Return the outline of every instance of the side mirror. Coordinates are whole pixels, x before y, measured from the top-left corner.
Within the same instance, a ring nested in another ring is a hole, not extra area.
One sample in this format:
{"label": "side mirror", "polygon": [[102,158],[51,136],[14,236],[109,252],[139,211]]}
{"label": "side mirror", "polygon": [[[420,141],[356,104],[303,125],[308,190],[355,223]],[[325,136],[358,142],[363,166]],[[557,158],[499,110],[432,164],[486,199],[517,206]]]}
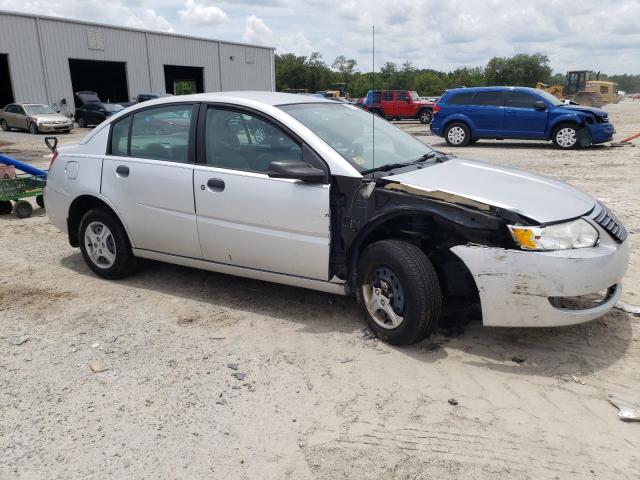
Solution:
{"label": "side mirror", "polygon": [[547,108],[545,102],[541,101],[536,101],[534,104],[534,108],[536,109],[543,110]]}
{"label": "side mirror", "polygon": [[303,161],[294,161],[287,160],[283,161],[275,161],[270,164],[267,171],[267,175],[272,178],[295,179],[310,183],[319,183],[324,182],[326,178],[326,174],[324,171],[314,167]]}

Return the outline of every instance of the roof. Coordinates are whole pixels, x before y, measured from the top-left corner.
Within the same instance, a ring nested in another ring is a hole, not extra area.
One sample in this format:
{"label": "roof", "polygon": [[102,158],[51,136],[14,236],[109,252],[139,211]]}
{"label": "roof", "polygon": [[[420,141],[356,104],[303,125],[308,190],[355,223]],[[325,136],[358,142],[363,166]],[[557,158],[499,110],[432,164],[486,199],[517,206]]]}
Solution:
{"label": "roof", "polygon": [[495,86],[471,87],[452,88],[447,90],[449,92],[457,92],[468,91],[472,92],[481,91],[502,90],[511,90],[515,89],[534,92],[538,93],[542,90],[530,87],[512,86],[501,86],[497,85]]}
{"label": "roof", "polygon": [[215,92],[186,95],[163,97],[144,102],[144,106],[148,105],[170,103],[178,103],[187,101],[212,102],[223,102],[236,103],[239,101],[248,101],[254,103],[260,103],[265,105],[274,106],[289,104],[312,103],[337,103],[329,99],[305,95],[265,91],[226,91],[224,92]]}
{"label": "roof", "polygon": [[154,30],[141,29],[129,27],[81,20],[68,18],[44,15],[38,15],[29,13],[12,11],[0,10],[0,15],[8,15],[53,21],[99,27],[143,33],[189,39],[220,43],[266,49],[275,50],[275,47],[258,45],[240,42],[229,41],[211,38],[194,36]]}

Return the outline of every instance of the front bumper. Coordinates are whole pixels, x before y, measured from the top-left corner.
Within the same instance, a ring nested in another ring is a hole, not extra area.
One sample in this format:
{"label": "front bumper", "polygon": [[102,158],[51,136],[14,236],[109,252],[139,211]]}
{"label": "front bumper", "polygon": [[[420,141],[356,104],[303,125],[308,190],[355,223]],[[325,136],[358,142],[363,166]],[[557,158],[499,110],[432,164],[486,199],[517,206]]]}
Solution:
{"label": "front bumper", "polygon": [[592,144],[603,143],[612,140],[615,129],[611,123],[596,123],[594,124],[587,124],[587,128],[591,137]]}
{"label": "front bumper", "polygon": [[[479,292],[483,316],[483,324],[489,326],[518,327],[544,327],[577,324],[601,317],[614,307],[621,294],[621,280],[627,268],[629,256],[628,242],[618,243],[598,225],[600,241],[597,247],[545,252],[536,252],[487,247],[472,245],[456,246],[451,249],[466,265],[474,278]],[[601,303],[586,309],[559,308],[551,304],[552,298],[585,296],[608,289],[610,293]]]}
{"label": "front bumper", "polygon": [[73,129],[73,123],[72,122],[64,124],[39,124],[37,129],[41,132],[50,132],[65,131],[69,131]]}

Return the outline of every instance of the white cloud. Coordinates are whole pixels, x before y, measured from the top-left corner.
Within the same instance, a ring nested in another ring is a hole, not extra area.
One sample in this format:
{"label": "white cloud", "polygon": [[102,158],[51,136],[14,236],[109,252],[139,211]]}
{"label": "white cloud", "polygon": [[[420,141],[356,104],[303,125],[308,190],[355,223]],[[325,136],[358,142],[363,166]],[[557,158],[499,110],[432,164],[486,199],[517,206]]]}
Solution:
{"label": "white cloud", "polygon": [[252,15],[246,18],[243,39],[246,42],[260,44],[270,44],[274,38],[274,33],[266,24],[262,19],[254,15]]}
{"label": "white cloud", "polygon": [[178,12],[178,14],[182,21],[188,24],[197,26],[212,25],[218,25],[227,21],[228,17],[226,13],[218,7],[201,3],[197,3],[196,0],[187,0],[183,9]]}

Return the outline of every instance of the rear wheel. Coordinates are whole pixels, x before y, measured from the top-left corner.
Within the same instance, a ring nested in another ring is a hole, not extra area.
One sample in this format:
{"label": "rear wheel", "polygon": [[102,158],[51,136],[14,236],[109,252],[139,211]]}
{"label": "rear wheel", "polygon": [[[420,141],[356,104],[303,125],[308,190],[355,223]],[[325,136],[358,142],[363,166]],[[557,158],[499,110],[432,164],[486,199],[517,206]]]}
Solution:
{"label": "rear wheel", "polygon": [[384,240],[372,244],[365,250],[358,264],[356,296],[368,326],[383,340],[395,345],[406,345],[418,341],[432,333],[437,328],[440,316],[442,298],[438,279],[434,269],[424,252],[411,243],[398,240]]}
{"label": "rear wheel", "polygon": [[465,124],[461,123],[453,123],[446,127],[445,134],[445,139],[448,145],[458,147],[466,146],[471,140],[470,135],[469,129]]}
{"label": "rear wheel", "polygon": [[419,119],[420,123],[425,124],[429,124],[431,121],[433,116],[431,110],[427,109],[425,109],[421,111],[419,115]]}
{"label": "rear wheel", "polygon": [[576,148],[578,145],[578,139],[577,126],[570,124],[564,124],[557,127],[554,132],[552,140],[556,148],[564,149],[566,150]]}
{"label": "rear wheel", "polygon": [[28,127],[29,132],[33,135],[35,135],[39,133],[38,125],[33,122],[29,124],[29,129]]}
{"label": "rear wheel", "polygon": [[42,194],[39,194],[35,197],[36,203],[40,208],[44,208],[45,204],[44,203],[44,198]]}
{"label": "rear wheel", "polygon": [[108,279],[118,279],[130,274],[136,266],[137,260],[131,250],[131,246],[124,230],[120,223],[115,219],[111,213],[104,209],[94,209],[86,213],[81,220],[78,235],[80,242],[80,248],[84,259],[89,268],[100,277]]}
{"label": "rear wheel", "polygon": [[9,131],[9,128],[7,122],[3,119],[1,120],[0,121],[0,127],[2,130],[3,131]]}
{"label": "rear wheel", "polygon": [[14,215],[18,218],[26,218],[31,216],[33,212],[33,208],[30,202],[23,200],[19,200],[15,202],[14,209]]}
{"label": "rear wheel", "polygon": [[11,202],[9,201],[0,201],[0,214],[5,215],[5,214],[9,214],[13,211],[13,206]]}

